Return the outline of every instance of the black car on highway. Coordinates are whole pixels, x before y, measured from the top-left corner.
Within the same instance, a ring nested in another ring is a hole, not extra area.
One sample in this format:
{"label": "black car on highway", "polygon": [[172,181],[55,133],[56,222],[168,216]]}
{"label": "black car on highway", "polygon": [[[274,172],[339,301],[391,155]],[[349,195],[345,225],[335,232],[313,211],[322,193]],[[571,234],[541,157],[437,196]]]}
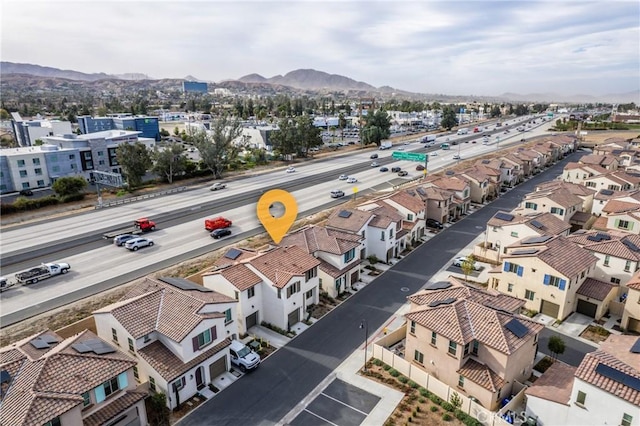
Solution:
{"label": "black car on highway", "polygon": [[215,239],[219,239],[226,236],[231,235],[232,231],[228,228],[220,228],[222,229],[217,229],[213,231],[212,231],[210,235]]}

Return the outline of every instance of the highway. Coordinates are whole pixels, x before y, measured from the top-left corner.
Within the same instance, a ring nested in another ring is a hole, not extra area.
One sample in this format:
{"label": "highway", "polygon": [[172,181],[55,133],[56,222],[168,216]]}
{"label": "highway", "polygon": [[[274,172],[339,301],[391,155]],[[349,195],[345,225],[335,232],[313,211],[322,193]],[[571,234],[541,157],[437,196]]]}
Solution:
{"label": "highway", "polygon": [[[330,190],[341,189],[350,196],[356,186],[359,193],[370,191],[391,191],[395,186],[414,178],[419,178],[423,173],[415,170],[416,163],[408,161],[394,161],[391,157],[393,150],[367,151],[296,165],[296,172],[287,174],[283,169],[230,182],[227,190],[213,192],[200,188],[163,197],[27,225],[2,229],[2,275],[12,280],[15,272],[32,267],[42,262],[64,261],[72,265],[70,273],[28,286],[16,286],[0,294],[0,324],[4,327],[83,298],[120,285],[158,270],[207,253],[231,243],[236,243],[263,231],[255,215],[255,204],[263,191],[272,188],[280,188],[290,191],[298,201],[299,218],[340,203],[345,199],[334,200],[329,197]],[[156,242],[153,247],[134,252],[113,245],[102,237],[103,232],[129,226],[134,219],[145,216],[157,222],[158,230],[148,235]],[[436,142],[437,157],[429,157],[429,172],[437,171],[455,162],[451,157],[459,151],[464,160],[496,150],[495,137],[490,145],[463,143],[467,140],[482,140],[483,132],[464,136],[449,135],[450,143],[455,140],[461,143],[447,152],[437,148],[442,141],[442,136]],[[222,214],[233,221],[232,237],[222,240],[213,240],[203,228],[204,218]],[[397,165],[410,172],[406,178],[371,167],[369,157],[375,151],[379,156],[377,162],[381,165]],[[494,131],[501,136],[500,149],[511,143],[519,143],[522,133],[513,131],[508,135],[503,134],[504,126]],[[401,146],[408,151],[426,152],[421,144],[415,142]],[[351,185],[337,179],[340,174],[358,177],[359,182]],[[543,133],[550,123],[526,134],[528,138]]]}

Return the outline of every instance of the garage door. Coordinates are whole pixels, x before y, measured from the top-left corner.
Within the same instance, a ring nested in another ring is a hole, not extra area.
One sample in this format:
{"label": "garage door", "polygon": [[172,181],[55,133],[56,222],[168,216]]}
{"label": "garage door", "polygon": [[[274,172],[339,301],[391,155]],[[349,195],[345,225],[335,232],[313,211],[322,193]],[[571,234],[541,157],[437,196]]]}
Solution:
{"label": "garage door", "polygon": [[294,325],[300,321],[299,314],[299,309],[297,309],[293,311],[288,315],[288,326],[290,327]]}
{"label": "garage door", "polygon": [[586,315],[590,317],[595,318],[596,313],[597,309],[597,305],[593,303],[583,300],[579,299],[578,302],[576,312]]}
{"label": "garage door", "polygon": [[640,321],[636,319],[632,318],[629,318],[627,330],[632,331],[640,333]]}
{"label": "garage door", "polygon": [[210,379],[212,381],[218,376],[226,372],[227,371],[226,364],[226,357],[227,356],[223,357],[217,361],[216,361],[209,365]]}
{"label": "garage door", "polygon": [[351,274],[350,283],[352,285],[358,281],[359,279],[359,271],[356,271]]}
{"label": "garage door", "polygon": [[246,330],[248,330],[252,327],[256,325],[257,323],[258,312],[254,312],[254,313],[246,317],[245,323],[246,325]]}
{"label": "garage door", "polygon": [[550,316],[554,318],[557,318],[559,313],[559,305],[553,303],[545,300],[542,300],[541,304],[541,308],[540,311],[542,314]]}

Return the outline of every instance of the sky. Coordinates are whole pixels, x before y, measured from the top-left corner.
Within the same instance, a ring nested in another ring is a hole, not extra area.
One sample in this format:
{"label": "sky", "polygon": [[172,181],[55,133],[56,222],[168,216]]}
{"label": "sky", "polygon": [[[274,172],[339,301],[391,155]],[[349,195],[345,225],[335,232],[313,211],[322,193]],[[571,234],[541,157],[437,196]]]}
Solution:
{"label": "sky", "polygon": [[142,73],[152,78],[183,78],[190,75],[202,80],[215,82],[257,73],[267,78],[303,68],[341,75],[379,87],[386,86],[418,93],[489,96],[510,93],[526,94],[539,93],[595,96],[640,90],[640,2],[608,0],[592,2],[578,0],[532,1],[394,1],[390,0],[314,1],[204,1],[176,0],[135,1],[101,0],[66,1],[0,0],[1,31],[0,60],[34,64],[91,73],[104,72],[109,74]]}

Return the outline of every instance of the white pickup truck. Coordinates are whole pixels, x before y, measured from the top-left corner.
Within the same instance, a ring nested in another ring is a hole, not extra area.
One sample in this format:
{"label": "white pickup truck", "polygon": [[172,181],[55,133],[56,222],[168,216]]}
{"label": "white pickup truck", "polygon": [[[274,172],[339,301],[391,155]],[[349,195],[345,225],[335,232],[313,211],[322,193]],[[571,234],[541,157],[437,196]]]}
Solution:
{"label": "white pickup truck", "polygon": [[18,282],[26,284],[32,284],[44,279],[46,279],[59,274],[65,274],[70,270],[70,265],[66,263],[43,263],[42,265],[14,274]]}

